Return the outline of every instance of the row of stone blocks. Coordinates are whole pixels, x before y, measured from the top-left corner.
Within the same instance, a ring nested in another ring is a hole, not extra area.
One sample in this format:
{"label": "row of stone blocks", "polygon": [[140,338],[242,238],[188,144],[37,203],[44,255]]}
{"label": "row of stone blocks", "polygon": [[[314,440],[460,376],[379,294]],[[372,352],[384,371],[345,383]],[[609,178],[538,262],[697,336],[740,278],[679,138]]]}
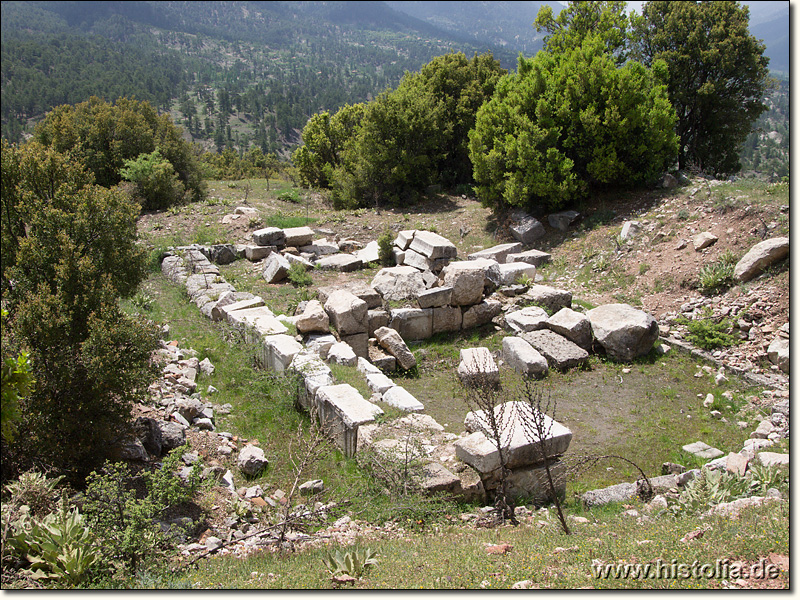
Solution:
{"label": "row of stone blocks", "polygon": [[[265,305],[261,298],[248,293],[238,293],[220,276],[217,268],[199,251],[188,251],[185,259],[179,256],[167,256],[162,263],[162,270],[172,281],[185,285],[190,296],[204,314],[213,320],[223,320],[244,332],[247,339],[259,346],[258,362],[264,368],[278,372],[292,370],[301,375],[303,382],[298,398],[299,406],[317,415],[320,423],[346,455],[350,456],[356,451],[358,426],[370,422],[383,412],[377,405],[364,399],[356,389],[346,384],[335,385],[331,372],[316,350],[322,349],[329,350],[336,342],[335,338],[321,342],[318,335],[310,339],[311,350],[305,347],[287,332],[286,322],[292,322],[289,317],[276,317]],[[381,400],[404,411],[419,411],[425,407],[401,386],[397,386],[368,361],[361,359],[361,367],[372,390],[380,393]]]}

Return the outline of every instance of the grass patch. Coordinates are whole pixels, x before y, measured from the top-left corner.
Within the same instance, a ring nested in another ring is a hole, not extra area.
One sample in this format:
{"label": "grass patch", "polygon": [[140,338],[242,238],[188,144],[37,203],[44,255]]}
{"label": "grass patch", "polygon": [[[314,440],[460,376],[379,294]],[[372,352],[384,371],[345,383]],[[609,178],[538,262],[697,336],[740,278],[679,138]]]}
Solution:
{"label": "grass patch", "polygon": [[277,212],[262,219],[265,227],[273,227],[283,229],[307,226],[316,222],[316,218],[311,218],[303,215],[287,214],[281,212]]}
{"label": "grass patch", "polygon": [[722,292],[732,286],[734,282],[733,276],[735,267],[738,261],[737,257],[730,251],[725,251],[717,261],[703,266],[698,273],[700,289],[702,293],[709,295]]}

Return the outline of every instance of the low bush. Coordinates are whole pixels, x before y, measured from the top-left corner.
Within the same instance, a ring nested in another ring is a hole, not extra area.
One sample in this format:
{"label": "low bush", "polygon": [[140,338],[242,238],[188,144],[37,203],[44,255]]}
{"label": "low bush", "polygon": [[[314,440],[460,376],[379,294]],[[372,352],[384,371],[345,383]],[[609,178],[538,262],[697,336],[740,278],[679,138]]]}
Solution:
{"label": "low bush", "polygon": [[741,341],[732,332],[732,321],[728,318],[724,318],[720,320],[713,319],[707,310],[704,317],[699,319],[691,320],[684,318],[677,320],[678,323],[686,326],[688,330],[687,336],[687,340],[694,345],[705,350],[709,350],[736,345]]}
{"label": "low bush", "polygon": [[732,285],[734,281],[733,279],[734,271],[737,260],[735,256],[731,251],[727,251],[716,261],[702,267],[699,273],[699,278],[700,290],[705,294],[709,295],[723,291]]}
{"label": "low bush", "polygon": [[314,283],[311,275],[306,268],[306,267],[299,263],[294,263],[290,266],[287,277],[294,287],[309,287]]}

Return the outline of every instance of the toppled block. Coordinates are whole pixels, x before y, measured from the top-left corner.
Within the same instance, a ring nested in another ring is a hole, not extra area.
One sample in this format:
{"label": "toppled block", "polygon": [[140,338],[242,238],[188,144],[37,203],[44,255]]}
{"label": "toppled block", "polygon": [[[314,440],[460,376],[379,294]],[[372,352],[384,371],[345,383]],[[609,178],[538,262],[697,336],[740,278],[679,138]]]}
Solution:
{"label": "toppled block", "polygon": [[557,311],[564,307],[570,308],[572,303],[572,293],[568,291],[543,285],[532,285],[529,289],[523,296],[533,302],[533,304],[543,307],[553,312]]}
{"label": "toppled block", "polygon": [[433,232],[421,230],[417,230],[414,235],[407,249],[418,253],[432,260],[445,258],[449,259],[457,257],[457,249],[449,240]]}
{"label": "toppled block", "polygon": [[424,410],[424,405],[411,394],[401,386],[394,385],[382,394],[382,401],[387,404],[394,407],[407,412],[418,412]]}
{"label": "toppled block", "polygon": [[549,330],[540,330],[520,334],[520,336],[547,359],[550,366],[563,370],[579,366],[588,360],[588,352],[567,339]]}
{"label": "toppled block", "polygon": [[404,340],[421,340],[429,338],[432,334],[433,314],[433,309],[400,308],[391,310],[389,327],[396,330]]}
{"label": "toppled block", "polygon": [[334,270],[342,272],[350,272],[358,270],[362,268],[363,264],[361,260],[352,254],[335,254],[319,259],[316,263],[317,266],[322,269]]}
{"label": "toppled block", "polygon": [[500,381],[499,370],[490,351],[484,347],[460,349],[460,363],[457,370],[458,375],[461,381],[466,385],[472,386],[499,385]]}
{"label": "toppled block", "polygon": [[347,457],[355,456],[357,446],[359,426],[374,422],[375,418],[384,413],[379,407],[364,399],[357,390],[348,384],[340,384],[320,387],[317,391],[315,401],[317,407],[320,424],[325,432],[330,436]]}
{"label": "toppled block", "polygon": [[507,262],[507,257],[511,254],[522,252],[522,244],[518,242],[497,245],[483,250],[472,253],[468,255],[468,260],[483,259],[490,259],[502,264]]}
{"label": "toppled block", "polygon": [[547,320],[546,325],[550,330],[561,335],[587,351],[591,348],[593,338],[591,324],[589,320],[586,316],[571,309],[564,307]]}
{"label": "toppled block", "polygon": [[656,320],[650,314],[626,304],[610,304],[595,308],[587,312],[586,317],[589,319],[594,337],[610,357],[622,361],[630,361],[637,357],[648,354],[658,338],[659,330]]}
{"label": "toppled block", "polygon": [[511,336],[503,339],[503,357],[506,363],[524,376],[539,378],[545,377],[548,372],[548,367],[547,360],[536,350],[529,344],[519,337]]}
{"label": "toppled block", "polygon": [[550,262],[551,258],[550,254],[536,249],[532,249],[527,251],[516,253],[509,253],[506,259],[506,262],[524,262],[539,267]]}
{"label": "toppled block", "polygon": [[330,294],[324,305],[325,310],[329,316],[331,324],[335,327],[340,336],[344,336],[367,332],[368,323],[367,318],[368,304],[347,290],[338,290]]}
{"label": "toppled block", "polygon": [[409,349],[401,335],[394,329],[387,327],[382,327],[375,331],[375,336],[379,344],[383,348],[396,359],[401,368],[407,370],[416,366],[416,359]]}
{"label": "toppled block", "polygon": [[286,239],[286,235],[282,229],[274,227],[267,227],[254,231],[252,235],[254,244],[261,246],[274,246],[281,247],[285,245]]}
{"label": "toppled block", "polygon": [[419,270],[408,266],[399,266],[381,269],[375,276],[370,284],[386,301],[396,301],[417,298],[419,294],[426,289],[422,275]]}
{"label": "toppled block", "polygon": [[263,344],[264,351],[262,363],[264,367],[280,373],[288,369],[295,355],[302,350],[302,345],[289,335],[279,334],[281,335],[272,335],[264,337]]}
{"label": "toppled block", "polygon": [[544,329],[549,318],[547,312],[542,308],[538,306],[529,306],[513,312],[508,313],[505,317],[506,325],[513,331],[518,333],[534,331]]}

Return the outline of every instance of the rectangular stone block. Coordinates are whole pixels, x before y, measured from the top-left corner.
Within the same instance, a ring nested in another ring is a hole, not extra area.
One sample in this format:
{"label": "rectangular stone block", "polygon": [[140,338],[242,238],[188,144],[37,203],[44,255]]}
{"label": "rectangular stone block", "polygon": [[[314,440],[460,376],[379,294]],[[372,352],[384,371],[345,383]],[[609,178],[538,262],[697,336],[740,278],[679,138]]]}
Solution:
{"label": "rectangular stone block", "polygon": [[538,250],[532,249],[527,251],[516,253],[511,253],[507,255],[506,262],[524,262],[539,267],[551,261],[551,254]]}
{"label": "rectangular stone block", "polygon": [[406,390],[401,386],[395,385],[386,391],[382,397],[382,402],[406,412],[420,412],[424,410],[424,405]]}
{"label": "rectangular stone block", "polygon": [[409,341],[426,339],[432,336],[433,309],[424,309],[402,308],[400,309],[392,309],[390,312],[390,327],[398,332],[404,340]]}
{"label": "rectangular stone block", "polygon": [[499,369],[490,351],[484,347],[460,349],[460,362],[457,369],[457,373],[461,381],[466,385],[474,386],[495,385],[499,385],[500,381]]}
{"label": "rectangular stone block", "polygon": [[429,231],[417,230],[408,248],[430,259],[453,258],[457,257],[457,249],[451,242],[442,236]]}
{"label": "rectangular stone block", "polygon": [[562,370],[576,367],[588,361],[588,352],[567,339],[549,330],[539,330],[520,334],[521,338],[525,340],[547,359],[549,365]]}
{"label": "rectangular stone block", "polygon": [[281,334],[266,336],[263,340],[263,360],[262,365],[265,369],[269,369],[279,373],[288,369],[295,355],[303,349],[301,344],[292,337],[288,335]]}
{"label": "rectangular stone block", "polygon": [[447,332],[455,332],[460,330],[462,325],[462,311],[460,307],[456,306],[444,306],[433,308],[433,317],[432,334]]}
{"label": "rectangular stone block", "polygon": [[360,333],[347,336],[341,336],[341,340],[349,345],[355,353],[357,357],[368,359],[369,355],[368,350],[368,343],[369,337],[367,333]]}
{"label": "rectangular stone block", "polygon": [[308,227],[297,227],[293,228],[287,228],[283,229],[285,237],[285,245],[299,248],[310,245],[314,236],[314,231]]}
{"label": "rectangular stone block", "polygon": [[452,288],[448,286],[444,286],[426,290],[422,292],[416,297],[420,308],[429,308],[442,307],[450,304],[450,301],[452,293]]}
{"label": "rectangular stone block", "polygon": [[355,456],[357,446],[359,426],[374,422],[375,418],[383,413],[380,407],[364,399],[357,390],[348,384],[338,384],[340,385],[322,386],[317,390],[315,400],[320,424],[323,429],[334,441],[347,457]]}
{"label": "rectangular stone block", "polygon": [[468,260],[483,259],[490,259],[502,264],[507,262],[508,255],[512,253],[518,253],[522,251],[522,244],[518,242],[497,245],[483,250],[472,253],[468,255]]}
{"label": "rectangular stone block", "polygon": [[244,250],[245,258],[252,262],[256,262],[265,259],[272,253],[277,251],[277,246],[267,246],[247,245]]}

